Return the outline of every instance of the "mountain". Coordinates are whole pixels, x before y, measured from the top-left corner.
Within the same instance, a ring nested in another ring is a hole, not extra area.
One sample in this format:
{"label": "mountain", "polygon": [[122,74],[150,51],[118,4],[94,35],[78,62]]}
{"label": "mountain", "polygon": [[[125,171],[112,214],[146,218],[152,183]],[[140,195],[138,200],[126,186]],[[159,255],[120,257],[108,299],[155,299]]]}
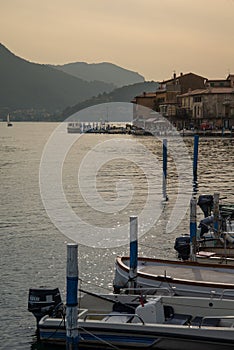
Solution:
{"label": "mountain", "polygon": [[77,104],[71,107],[66,108],[59,119],[63,120],[68,117],[77,112],[98,104],[114,102],[131,102],[134,98],[136,96],[144,92],[145,91],[149,92],[150,91],[156,91],[160,85],[156,82],[152,81],[150,82],[139,83],[122,87],[123,88],[118,88],[109,93],[104,93],[92,98]]}
{"label": "mountain", "polygon": [[74,76],[90,82],[96,80],[114,84],[117,87],[121,87],[127,85],[144,82],[145,80],[143,76],[137,73],[123,68],[114,64],[109,63],[105,62],[94,64],[90,64],[83,62],[76,62],[74,63],[67,63],[69,64],[50,66],[52,67]]}
{"label": "mountain", "polygon": [[44,110],[48,112],[54,112],[58,110],[62,110],[68,106],[85,100],[105,91],[109,92],[114,89],[114,85],[98,81],[88,82],[48,66],[30,62],[15,55],[0,43],[0,111],[2,115],[9,112],[13,111],[17,109],[20,111],[33,109],[38,110]]}

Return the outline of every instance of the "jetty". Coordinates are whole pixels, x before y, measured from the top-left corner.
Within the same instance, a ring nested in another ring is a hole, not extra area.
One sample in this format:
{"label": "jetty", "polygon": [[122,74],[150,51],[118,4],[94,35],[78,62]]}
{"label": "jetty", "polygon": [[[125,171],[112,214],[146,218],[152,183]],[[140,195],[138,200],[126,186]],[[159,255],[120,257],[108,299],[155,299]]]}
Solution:
{"label": "jetty", "polygon": [[132,125],[129,123],[126,124],[122,123],[112,123],[104,122],[106,123],[96,122],[91,123],[89,122],[69,122],[67,126],[67,132],[70,133],[84,133],[105,134],[131,134],[132,132]]}

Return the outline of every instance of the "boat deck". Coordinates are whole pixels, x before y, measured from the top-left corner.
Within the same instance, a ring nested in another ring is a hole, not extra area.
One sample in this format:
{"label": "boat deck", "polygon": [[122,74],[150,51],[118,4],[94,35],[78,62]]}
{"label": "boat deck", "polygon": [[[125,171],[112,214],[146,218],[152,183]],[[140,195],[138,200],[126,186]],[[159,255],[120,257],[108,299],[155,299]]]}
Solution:
{"label": "boat deck", "polygon": [[168,266],[168,264],[159,264],[155,264],[149,265],[151,264],[142,265],[138,267],[138,271],[144,274],[148,274],[152,276],[163,276],[169,278],[186,280],[201,281],[203,282],[233,284],[234,289],[234,269],[225,268],[221,270],[216,267],[211,267],[207,268],[203,266],[199,267],[198,265],[193,267],[180,264],[176,265],[176,264]]}

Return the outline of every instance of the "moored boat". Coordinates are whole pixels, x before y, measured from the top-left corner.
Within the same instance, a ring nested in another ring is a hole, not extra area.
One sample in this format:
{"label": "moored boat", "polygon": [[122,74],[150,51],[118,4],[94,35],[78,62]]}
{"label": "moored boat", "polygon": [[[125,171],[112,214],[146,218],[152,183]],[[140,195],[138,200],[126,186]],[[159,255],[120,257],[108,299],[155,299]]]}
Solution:
{"label": "moored boat", "polygon": [[[218,296],[225,296],[225,298],[233,298],[234,294],[234,265],[216,264],[205,263],[201,264],[196,261],[196,255],[192,256],[194,261],[189,260],[177,261],[162,259],[158,259],[143,257],[138,257],[137,221],[137,217],[130,218],[130,257],[116,257],[115,275],[113,283],[114,291],[117,293],[123,289],[131,287],[143,289],[165,287],[175,291],[176,295],[195,296],[209,296],[214,293]],[[189,238],[189,247],[193,248],[193,244],[190,244],[192,238]],[[191,209],[195,202],[193,198],[191,201]]]}
{"label": "moored boat", "polygon": [[[233,350],[234,338],[234,301],[214,298],[182,297],[170,295],[147,296],[120,294],[95,295],[93,293],[81,297],[77,320],[78,328],[79,348],[92,348],[99,347],[107,349],[128,349],[132,348],[141,349],[164,349],[197,350],[197,346],[202,346],[208,350]],[[66,314],[58,315],[47,315],[42,318],[38,325],[39,336],[42,343],[64,345],[66,344]]]}
{"label": "moored boat", "polygon": [[[230,266],[214,264],[200,264],[197,262],[187,262],[148,258],[144,257],[138,257],[137,272],[135,278],[135,284],[136,288],[146,289],[151,288],[153,293],[153,288],[165,287],[174,291],[176,295],[203,296],[209,296],[213,294],[227,298],[234,298],[234,266]],[[116,292],[128,287],[131,280],[130,275],[130,257],[117,257],[116,260],[115,271],[115,275],[113,284],[115,293]]]}

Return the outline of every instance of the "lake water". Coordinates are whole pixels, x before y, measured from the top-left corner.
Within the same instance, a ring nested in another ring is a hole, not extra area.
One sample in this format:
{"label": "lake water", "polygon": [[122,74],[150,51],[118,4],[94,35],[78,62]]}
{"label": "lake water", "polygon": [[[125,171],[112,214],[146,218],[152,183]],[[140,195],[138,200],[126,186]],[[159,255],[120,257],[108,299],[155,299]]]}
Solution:
{"label": "lake water", "polygon": [[[102,237],[101,230],[107,232],[110,227],[120,227],[128,224],[129,215],[140,215],[146,205],[149,195],[148,186],[150,182],[156,199],[155,206],[155,214],[158,218],[157,222],[150,225],[148,232],[140,236],[139,254],[145,256],[176,259],[176,255],[173,248],[175,237],[182,233],[188,232],[189,224],[189,213],[187,204],[181,210],[180,214],[183,218],[176,229],[168,233],[166,227],[178,197],[179,179],[177,172],[177,161],[169,152],[168,167],[168,192],[169,200],[165,205],[161,205],[161,164],[162,158],[161,141],[153,137],[139,137],[133,140],[132,136],[84,135],[75,142],[65,160],[62,175],[64,192],[74,214],[82,219],[83,224],[77,227],[81,238],[79,249],[79,268],[82,288],[92,291],[106,292],[112,290],[112,282],[114,274],[114,262],[117,255],[128,254],[129,249],[124,237]],[[39,176],[41,157],[46,143],[58,124],[52,123],[14,123],[13,127],[7,128],[5,123],[0,123],[0,182],[1,186],[0,217],[0,257],[1,261],[0,288],[0,349],[43,349],[36,341],[35,330],[35,319],[27,310],[28,288],[37,286],[59,287],[65,301],[66,243],[72,240],[54,225],[47,214],[41,198]],[[198,194],[220,192],[221,197],[228,197],[222,201],[234,202],[233,175],[234,164],[233,139],[223,138],[200,138],[199,147],[198,186]],[[83,170],[83,188],[88,194],[87,200],[93,200],[93,206],[83,200],[78,187],[78,169],[81,165]],[[96,158],[102,157],[104,151],[105,155],[95,177],[90,172],[90,167],[85,162],[87,153],[92,163],[96,163]],[[189,155],[193,154],[193,138],[184,139]],[[101,196],[92,196],[92,183],[95,179],[96,190]],[[150,161],[152,154],[158,162],[156,169]],[[98,204],[109,202],[103,211],[98,209]],[[145,147],[151,152],[144,162]],[[97,229],[97,236],[93,235],[93,228]],[[57,216],[64,208],[58,208]],[[57,154],[63,151],[58,147]],[[184,185],[185,193],[188,188]],[[128,197],[132,198],[128,204]],[[152,206],[145,215],[152,210]],[[128,231],[125,236],[128,240]],[[159,181],[154,181],[155,176]]]}

